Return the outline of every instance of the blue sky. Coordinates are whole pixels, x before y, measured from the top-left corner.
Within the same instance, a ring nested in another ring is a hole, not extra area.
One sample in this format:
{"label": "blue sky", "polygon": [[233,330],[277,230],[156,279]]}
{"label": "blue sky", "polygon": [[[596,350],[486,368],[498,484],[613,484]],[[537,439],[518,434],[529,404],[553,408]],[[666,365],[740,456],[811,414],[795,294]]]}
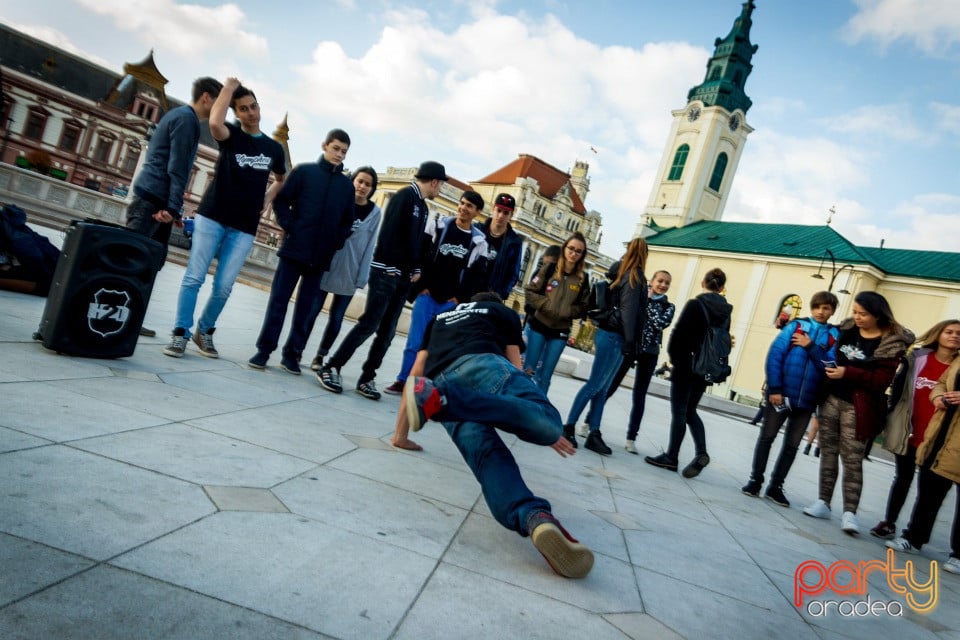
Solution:
{"label": "blue sky", "polygon": [[[566,171],[578,159],[590,162],[591,191],[585,204],[604,215],[603,252],[618,255],[645,206],[671,123],[670,110],[684,107],[688,90],[701,82],[716,37],[726,36],[742,7],[736,0],[526,1],[371,1],[182,3],[171,0],[0,0],[0,21],[84,55],[115,71],[153,49],[160,70],[170,79],[167,92],[183,100],[197,75],[237,76],[258,93],[268,132],[288,112],[294,162],[314,160],[327,129],[345,127],[354,139],[346,165],[414,166],[426,158],[443,161],[451,174],[465,181],[478,179],[527,152]],[[745,92],[754,100],[746,120],[752,126],[723,220],[824,224],[831,206],[837,209],[832,225],[852,241],[869,246],[957,250],[955,227],[960,220],[960,166],[954,160],[960,147],[960,17],[956,0],[756,0],[751,38],[759,47]]]}

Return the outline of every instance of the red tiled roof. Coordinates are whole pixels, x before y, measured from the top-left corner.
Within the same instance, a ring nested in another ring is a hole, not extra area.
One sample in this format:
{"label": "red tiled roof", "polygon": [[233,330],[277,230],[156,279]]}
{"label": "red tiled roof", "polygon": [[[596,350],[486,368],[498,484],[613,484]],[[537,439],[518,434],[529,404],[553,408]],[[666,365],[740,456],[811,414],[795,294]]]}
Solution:
{"label": "red tiled roof", "polygon": [[[539,194],[546,198],[553,199],[563,186],[570,182],[570,175],[531,155],[521,153],[517,159],[476,182],[480,184],[494,184],[513,185],[519,177],[536,179],[539,186]],[[573,204],[573,211],[581,215],[586,215],[586,209],[578,194],[571,183],[569,190],[569,194]]]}

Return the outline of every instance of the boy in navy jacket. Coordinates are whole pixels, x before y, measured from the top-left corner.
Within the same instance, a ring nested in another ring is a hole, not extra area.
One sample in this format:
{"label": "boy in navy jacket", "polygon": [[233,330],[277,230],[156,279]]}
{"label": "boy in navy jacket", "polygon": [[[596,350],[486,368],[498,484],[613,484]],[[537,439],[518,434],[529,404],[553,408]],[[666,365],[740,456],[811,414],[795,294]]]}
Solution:
{"label": "boy in navy jacket", "polygon": [[820,291],[811,298],[811,317],[793,320],[783,328],[772,343],[766,359],[767,403],[756,445],[750,479],[741,491],[746,495],[757,496],[761,489],[771,446],[784,422],[786,426],[782,447],[765,494],[767,498],[784,507],[790,504],[783,493],[782,486],[793,462],[810,419],[818,403],[819,393],[824,377],[824,363],[835,360],[838,329],[826,323],[836,310],[838,299],[832,292]]}

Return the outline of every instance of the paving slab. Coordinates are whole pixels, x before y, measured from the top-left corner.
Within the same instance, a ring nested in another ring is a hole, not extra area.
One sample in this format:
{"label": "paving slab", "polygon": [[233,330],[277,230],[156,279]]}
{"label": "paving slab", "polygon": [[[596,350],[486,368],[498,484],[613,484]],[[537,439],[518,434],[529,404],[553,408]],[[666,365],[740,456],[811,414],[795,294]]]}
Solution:
{"label": "paving slab", "polygon": [[[648,398],[634,456],[623,449],[631,393],[619,389],[604,411],[603,433],[614,454],[608,458],[580,448],[571,459],[502,435],[533,491],[547,499],[568,530],[595,551],[595,568],[583,581],[556,577],[529,541],[494,522],[475,479],[441,425],[430,423],[413,437],[425,450],[413,453],[389,446],[399,398],[365,399],[352,391],[369,343],[342,369],[346,391],[337,395],[320,388],[311,372],[294,377],[278,369],[278,353],[264,372],[246,367],[263,318],[267,292],[237,285],[216,330],[220,359],[203,358],[191,345],[181,360],[163,355],[183,268],[170,263],[159,273],[146,321],[161,334],[139,340],[134,355],[110,361],[56,355],[32,340],[46,301],[0,290],[0,522],[0,638],[497,638],[510,636],[536,638],[960,638],[960,577],[937,570],[938,606],[930,613],[855,619],[834,612],[822,617],[793,604],[796,567],[806,561],[856,563],[885,559],[883,543],[866,534],[884,510],[893,471],[880,450],[865,467],[859,518],[865,534],[854,538],[839,531],[839,513],[820,521],[800,511],[817,497],[819,458],[798,455],[785,487],[791,507],[742,495],[758,430],[735,415],[741,408],[715,396],[702,412],[712,464],[692,480],[643,463],[643,456],[659,453],[669,439],[670,408],[659,383]],[[939,514],[931,541],[912,560],[920,582],[948,555],[954,510],[949,499]],[[582,381],[556,375],[549,395],[564,417]],[[404,340],[400,335],[386,354],[378,383],[390,382],[399,368]],[[878,572],[867,583],[872,600],[904,602]],[[327,317],[322,315],[304,353],[314,353]],[[683,465],[694,455],[687,437],[679,453]],[[899,524],[905,526],[915,493],[910,493]],[[582,366],[591,356],[567,350]]]}

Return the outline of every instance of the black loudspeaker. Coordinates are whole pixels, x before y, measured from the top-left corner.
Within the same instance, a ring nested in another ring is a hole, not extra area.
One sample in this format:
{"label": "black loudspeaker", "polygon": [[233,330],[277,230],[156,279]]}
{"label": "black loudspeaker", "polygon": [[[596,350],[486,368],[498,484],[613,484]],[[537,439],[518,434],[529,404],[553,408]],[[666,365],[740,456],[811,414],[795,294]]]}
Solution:
{"label": "black loudspeaker", "polygon": [[67,230],[38,332],[34,337],[41,340],[46,348],[70,355],[99,358],[115,358],[131,356],[134,352],[163,252],[163,246],[157,241],[124,228],[100,223],[74,222]]}

